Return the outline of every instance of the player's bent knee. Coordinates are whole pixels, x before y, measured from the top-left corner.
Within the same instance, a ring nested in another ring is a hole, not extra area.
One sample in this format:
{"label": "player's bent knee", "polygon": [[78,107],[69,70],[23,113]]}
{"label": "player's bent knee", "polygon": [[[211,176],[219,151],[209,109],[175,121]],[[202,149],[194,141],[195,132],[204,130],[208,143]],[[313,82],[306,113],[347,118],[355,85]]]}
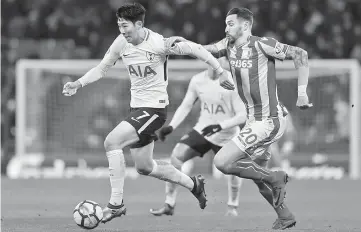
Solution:
{"label": "player's bent knee", "polygon": [[139,174],[144,175],[148,175],[153,171],[153,167],[152,166],[144,165],[145,166],[141,165],[143,166],[136,166],[136,169]]}
{"label": "player's bent knee", "polygon": [[128,122],[122,121],[121,123],[108,134],[104,142],[104,147],[106,151],[109,151],[119,149],[123,149],[124,147],[129,145],[139,140],[139,138],[135,130]]}
{"label": "player's bent knee", "polygon": [[231,156],[230,155],[233,151],[232,152],[232,147],[228,144],[227,144],[221,148],[217,153],[214,158],[214,163],[215,167],[223,173],[225,174],[228,173],[229,166],[234,158]]}
{"label": "player's bent knee", "polygon": [[229,174],[230,172],[229,165],[221,164],[215,164],[215,166],[218,170],[224,174]]}
{"label": "player's bent knee", "polygon": [[109,151],[118,149],[122,149],[121,144],[118,143],[114,141],[114,140],[110,134],[108,134],[108,135],[104,141],[104,147],[106,151]]}
{"label": "player's bent knee", "polygon": [[137,172],[142,175],[149,175],[152,171],[152,169],[150,168],[144,167],[140,167],[142,168],[136,168]]}
{"label": "player's bent knee", "polygon": [[154,165],[154,161],[152,158],[152,154],[154,146],[154,142],[151,143],[141,148],[132,148],[130,149],[132,157],[135,163],[135,167],[138,173],[142,175],[149,175],[153,170]]}
{"label": "player's bent knee", "polygon": [[216,168],[220,171],[225,174],[227,174],[229,170],[228,165],[229,167],[227,160],[223,158],[222,157],[222,153],[220,149],[220,153],[219,151],[214,158],[214,161],[213,161]]}
{"label": "player's bent knee", "polygon": [[118,149],[123,149],[126,145],[126,141],[121,137],[126,137],[124,136],[116,136],[110,132],[104,141],[104,147],[106,151],[110,151]]}
{"label": "player's bent knee", "polygon": [[215,167],[223,173],[226,174],[232,174],[232,171],[234,163],[238,160],[246,159],[250,159],[248,155],[244,152],[239,149],[235,143],[231,141],[221,148],[221,149],[216,155],[214,158],[214,163]]}
{"label": "player's bent knee", "polygon": [[191,158],[193,158],[192,152],[194,151],[190,150],[189,146],[181,143],[178,143],[175,147],[172,152],[171,159],[171,164],[177,168],[177,169],[181,169],[182,165]]}

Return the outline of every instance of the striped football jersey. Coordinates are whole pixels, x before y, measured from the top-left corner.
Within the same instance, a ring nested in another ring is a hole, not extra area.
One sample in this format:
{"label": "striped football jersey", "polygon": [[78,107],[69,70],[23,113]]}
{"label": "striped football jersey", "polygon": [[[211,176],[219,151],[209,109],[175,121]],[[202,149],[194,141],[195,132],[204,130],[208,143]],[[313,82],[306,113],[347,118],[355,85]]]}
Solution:
{"label": "striped football jersey", "polygon": [[217,48],[217,52],[211,54],[217,57],[224,56],[228,57],[231,68],[232,75],[236,81],[237,88],[240,96],[247,108],[248,118],[252,120],[261,120],[268,117],[277,117],[282,115],[282,109],[279,102],[277,93],[275,59],[284,60],[289,46],[278,42],[277,40],[267,37],[250,36],[245,44],[238,47],[230,45],[227,38],[224,39],[215,44]]}

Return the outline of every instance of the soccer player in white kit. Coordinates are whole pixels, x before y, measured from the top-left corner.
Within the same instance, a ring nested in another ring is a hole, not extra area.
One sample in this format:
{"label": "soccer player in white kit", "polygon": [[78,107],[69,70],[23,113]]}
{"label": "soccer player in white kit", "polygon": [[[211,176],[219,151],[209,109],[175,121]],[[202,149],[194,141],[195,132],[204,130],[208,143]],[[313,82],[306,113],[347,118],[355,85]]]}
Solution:
{"label": "soccer player in white kit", "polygon": [[[197,100],[200,100],[200,116],[196,124],[190,132],[181,138],[173,150],[171,157],[171,163],[181,171],[184,163],[198,156],[203,157],[204,154],[211,150],[216,153],[228,142],[240,132],[239,124],[245,124],[246,118],[246,109],[237,92],[238,91],[230,91],[225,89],[220,86],[216,73],[210,67],[208,69],[193,76],[191,80],[186,94],[181,104],[176,111],[169,125],[160,129],[159,134],[160,140],[164,141],[166,136],[168,135],[181,124],[190,112]],[[167,215],[173,215],[176,202],[177,187],[174,183],[166,182],[166,197],[164,206],[158,209],[151,209],[150,213],[156,216]],[[239,192],[241,179],[235,176],[228,176],[228,188],[229,194],[227,215],[236,216],[239,202]],[[220,62],[223,68],[229,70],[229,65],[227,59],[222,59]],[[182,171],[189,175],[186,170]],[[231,79],[231,73],[228,73]]]}
{"label": "soccer player in white kit", "polygon": [[78,89],[104,77],[108,69],[116,63],[118,59],[122,59],[129,72],[131,87],[130,115],[113,129],[105,139],[104,144],[109,164],[111,195],[108,205],[103,209],[104,215],[102,222],[106,222],[126,214],[126,209],[123,203],[123,190],[125,174],[125,162],[123,152],[123,148],[130,145],[132,158],[134,159],[136,168],[139,173],[181,185],[190,190],[198,200],[201,210],[206,207],[206,198],[204,188],[204,180],[202,176],[189,177],[169,163],[158,160],[153,160],[153,154],[155,131],[162,127],[166,120],[166,108],[169,103],[167,91],[168,80],[167,71],[167,61],[168,55],[191,55],[210,65],[220,77],[228,78],[227,74],[213,56],[201,46],[192,42],[185,42],[174,44],[168,39],[144,27],[145,8],[139,3],[122,5],[117,11],[117,19],[120,34],[112,44],[99,65],[89,71],[75,82],[65,83],[62,94],[69,96],[75,94]]}

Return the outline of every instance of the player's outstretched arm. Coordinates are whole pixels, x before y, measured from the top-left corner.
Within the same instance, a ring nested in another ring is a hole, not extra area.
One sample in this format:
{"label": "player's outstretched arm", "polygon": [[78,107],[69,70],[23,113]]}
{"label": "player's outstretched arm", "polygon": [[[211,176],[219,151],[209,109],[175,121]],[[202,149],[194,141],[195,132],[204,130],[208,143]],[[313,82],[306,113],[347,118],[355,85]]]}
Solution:
{"label": "player's outstretched arm", "polygon": [[203,45],[204,48],[214,56],[217,58],[218,58],[217,56],[219,52],[219,51],[216,45],[214,44],[210,44],[208,45]]}
{"label": "player's outstretched arm", "polygon": [[[203,44],[203,48],[204,48],[214,56],[217,58],[219,58],[225,56],[226,56],[227,52],[226,51],[227,46],[227,42],[226,38],[214,44],[204,45]],[[170,37],[165,39],[165,47],[167,48],[171,48],[175,43],[182,42],[187,42],[185,41],[191,42],[182,37],[178,36],[172,36]]]}
{"label": "player's outstretched arm", "polygon": [[309,101],[306,91],[308,83],[309,74],[308,57],[308,53],[303,49],[299,47],[289,45],[281,43],[276,40],[272,38],[266,37],[262,37],[257,43],[260,49],[266,56],[270,56],[280,60],[289,59],[293,59],[295,66],[298,71],[298,99],[296,105],[301,109],[306,109],[312,107],[312,105]]}
{"label": "player's outstretched arm", "polygon": [[309,101],[306,90],[307,89],[309,74],[308,55],[307,51],[299,47],[293,46],[289,46],[289,47],[286,53],[286,59],[291,59],[294,61],[295,67],[298,71],[298,97],[296,105],[301,109],[307,109],[313,106]]}
{"label": "player's outstretched arm", "polygon": [[172,47],[175,43],[187,41],[185,38],[178,36],[173,36],[169,37],[165,39],[164,38],[165,44],[165,48],[168,49]]}
{"label": "player's outstretched arm", "polygon": [[195,102],[197,101],[198,97],[195,87],[194,79],[192,79],[189,85],[186,95],[181,104],[177,109],[171,121],[168,126],[161,128],[159,132],[159,137],[161,141],[164,141],[166,136],[169,134],[181,124],[190,112]]}
{"label": "player's outstretched arm", "polygon": [[308,58],[308,52],[303,49],[299,47],[289,45],[289,47],[286,53],[286,59],[291,59],[294,61],[295,67],[298,71],[299,73],[298,86],[307,86],[308,84],[309,71]]}
{"label": "player's outstretched arm", "polygon": [[203,45],[204,48],[214,56],[214,57],[219,58],[223,57],[227,55],[227,44],[228,42],[226,38],[216,43],[207,45]]}
{"label": "player's outstretched arm", "polygon": [[169,125],[173,127],[173,129],[177,128],[184,120],[190,112],[192,108],[196,101],[197,101],[198,97],[197,93],[195,89],[195,83],[193,78],[190,83],[186,94],[182,102],[178,108],[177,109]]}
{"label": "player's outstretched arm", "polygon": [[211,66],[217,73],[219,75],[224,72],[224,71],[217,59],[201,45],[190,41],[183,41],[181,42],[175,43],[174,45],[167,50],[167,54],[172,55],[187,55],[195,57],[203,61]]}
{"label": "player's outstretched arm", "polygon": [[112,44],[103,58],[99,64],[95,67],[90,70],[83,76],[74,82],[69,82],[64,85],[63,90],[63,94],[66,96],[71,96],[75,94],[79,88],[83,87],[91,83],[96,81],[105,76],[107,72],[116,62],[118,60],[126,45],[126,39],[121,35],[119,35]]}
{"label": "player's outstretched arm", "polygon": [[182,41],[184,42],[175,43],[172,47],[168,49],[166,53],[172,55],[187,55],[195,57],[203,61],[212,67],[216,72],[219,77],[220,81],[220,85],[224,88],[229,90],[233,90],[235,87],[233,81],[229,79],[228,75],[221,66],[217,59],[201,45],[190,41]]}

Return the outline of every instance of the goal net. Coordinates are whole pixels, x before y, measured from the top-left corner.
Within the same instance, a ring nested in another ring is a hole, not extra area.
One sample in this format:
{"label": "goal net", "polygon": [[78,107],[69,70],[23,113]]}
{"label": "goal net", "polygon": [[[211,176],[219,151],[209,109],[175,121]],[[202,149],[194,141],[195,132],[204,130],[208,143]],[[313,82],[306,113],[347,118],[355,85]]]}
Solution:
{"label": "goal net", "polygon": [[[24,163],[39,169],[39,165],[53,167],[48,175],[64,175],[64,170],[68,167],[78,167],[72,170],[73,175],[79,171],[79,167],[88,168],[107,167],[107,160],[104,154],[103,141],[107,134],[129,113],[130,85],[127,71],[120,62],[109,71],[106,77],[79,90],[75,96],[69,97],[62,96],[62,87],[66,82],[75,80],[97,64],[100,60],[20,60],[16,67],[17,80],[16,155],[16,160],[28,160],[12,169],[13,177],[26,177]],[[310,60],[311,67],[308,92],[314,107],[307,111],[300,111],[295,105],[297,97],[297,73],[292,62],[288,61],[277,63],[278,92],[280,99],[290,112],[297,135],[292,137],[295,145],[290,157],[291,165],[298,172],[302,167],[337,168],[352,178],[360,178],[360,132],[361,128],[360,105],[360,71],[358,61],[348,60]],[[207,68],[202,62],[195,60],[169,60],[169,81],[168,92],[170,96],[170,104],[168,110],[168,122],[183,99],[191,77]],[[168,158],[174,146],[180,138],[192,128],[198,117],[199,106],[194,108],[183,124],[163,143],[157,142],[155,149],[155,158]],[[44,176],[45,171],[40,173],[28,168],[34,177]],[[133,165],[130,156],[126,156],[128,167]],[[105,169],[97,175],[108,175]],[[206,170],[210,170],[210,162],[206,162]]]}

